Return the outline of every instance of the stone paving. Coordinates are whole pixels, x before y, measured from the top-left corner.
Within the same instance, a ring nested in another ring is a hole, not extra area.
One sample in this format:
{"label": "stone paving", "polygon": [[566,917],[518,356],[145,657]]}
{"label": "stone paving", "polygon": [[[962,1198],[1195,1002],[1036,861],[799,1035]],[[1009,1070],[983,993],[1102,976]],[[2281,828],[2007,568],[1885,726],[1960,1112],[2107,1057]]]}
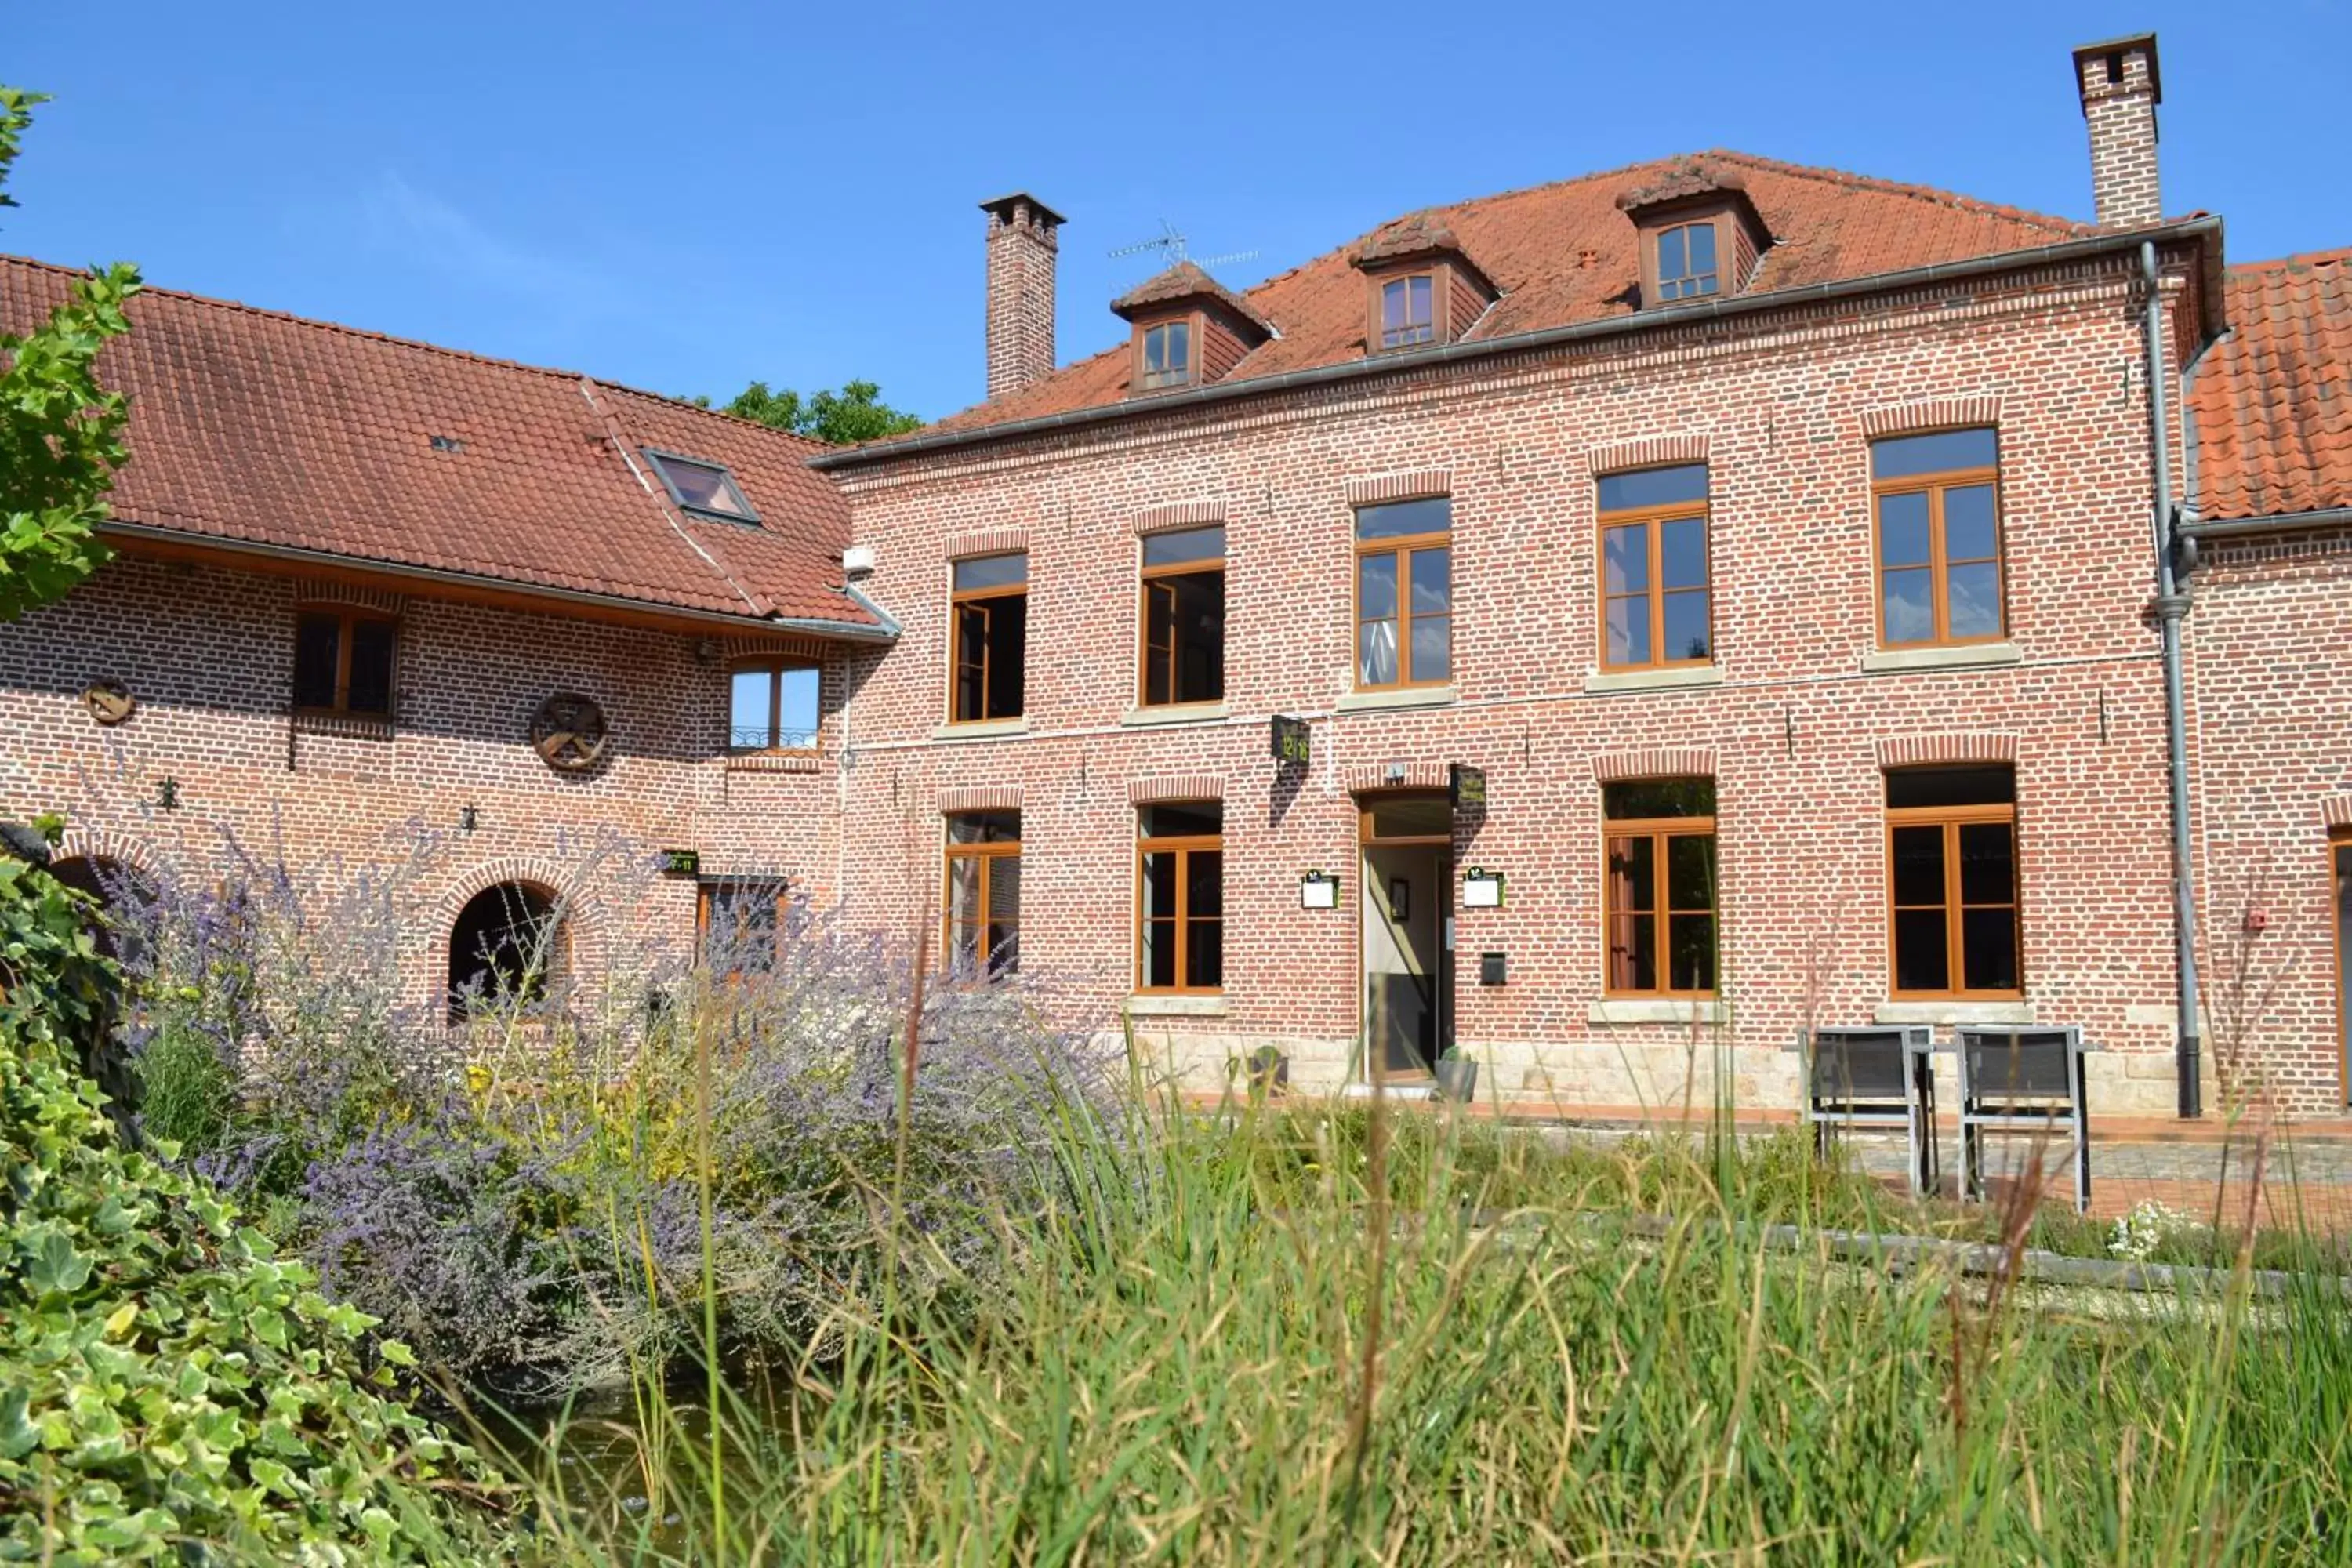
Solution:
{"label": "stone paving", "polygon": [[[2326,1231],[2352,1231],[2352,1139],[2333,1131],[2299,1139],[2291,1127],[2274,1132],[2265,1145],[2250,1131],[2226,1140],[2203,1127],[2189,1137],[2165,1131],[2139,1137],[2095,1136],[2091,1147],[2092,1215],[2112,1218],[2147,1200],[2203,1218],[2219,1210],[2227,1225],[2244,1225],[2251,1197],[2259,1227],[2294,1228],[2299,1221]],[[2025,1173],[2041,1144],[2046,1202],[2070,1203],[2072,1191],[2071,1148],[2065,1138],[2021,1133],[1986,1136],[1983,1158],[1990,1199],[1997,1202]],[[1857,1168],[1897,1191],[1907,1184],[1906,1142],[1899,1132],[1855,1131],[1843,1139]],[[1612,1142],[1646,1131],[1638,1122],[1554,1126],[1552,1137]],[[1957,1126],[1937,1130],[1943,1197],[1958,1195],[1959,1147]],[[1743,1121],[1736,1130],[1741,1138],[1766,1137],[1790,1128],[1789,1121]],[[2263,1163],[2258,1192],[2251,1181],[2258,1152]]]}

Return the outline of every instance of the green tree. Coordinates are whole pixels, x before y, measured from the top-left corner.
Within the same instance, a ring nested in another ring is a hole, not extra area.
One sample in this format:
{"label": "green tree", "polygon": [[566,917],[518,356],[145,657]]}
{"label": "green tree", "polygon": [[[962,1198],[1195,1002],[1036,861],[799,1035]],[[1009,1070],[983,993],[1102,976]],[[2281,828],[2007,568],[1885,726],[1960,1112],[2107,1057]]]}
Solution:
{"label": "green tree", "polygon": [[[75,282],[69,300],[24,337],[0,333],[0,621],[13,620],[31,607],[60,596],[95,570],[110,555],[94,531],[109,512],[104,500],[115,469],[128,458],[120,435],[129,414],[127,398],[101,388],[94,375],[95,360],[106,341],[129,331],[123,306],[141,286],[136,268],[121,262]],[[17,205],[5,192],[7,173],[41,96],[0,85],[0,207]]]}
{"label": "green tree", "polygon": [[[794,390],[772,391],[766,383],[755,381],[722,408],[724,413],[836,445],[848,445],[903,434],[921,427],[922,418],[878,402],[879,384],[853,379],[837,393],[823,389],[805,398]],[[708,398],[697,398],[698,405],[710,406]]]}

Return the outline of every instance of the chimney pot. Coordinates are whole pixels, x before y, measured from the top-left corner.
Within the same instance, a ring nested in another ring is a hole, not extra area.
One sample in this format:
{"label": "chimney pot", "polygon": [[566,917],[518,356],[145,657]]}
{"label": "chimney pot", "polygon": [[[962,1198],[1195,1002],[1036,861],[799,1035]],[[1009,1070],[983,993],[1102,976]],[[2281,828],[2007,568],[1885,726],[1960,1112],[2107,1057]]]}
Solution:
{"label": "chimney pot", "polygon": [[2078,96],[2088,126],[2096,222],[2103,226],[2130,226],[2158,222],[2163,217],[2158,174],[2157,107],[2162,100],[2156,34],[2149,33],[2084,46],[2073,51]]}
{"label": "chimney pot", "polygon": [[991,402],[1049,374],[1055,367],[1055,268],[1061,216],[1027,193],[1015,193],[980,204],[989,219],[986,234],[986,387]]}

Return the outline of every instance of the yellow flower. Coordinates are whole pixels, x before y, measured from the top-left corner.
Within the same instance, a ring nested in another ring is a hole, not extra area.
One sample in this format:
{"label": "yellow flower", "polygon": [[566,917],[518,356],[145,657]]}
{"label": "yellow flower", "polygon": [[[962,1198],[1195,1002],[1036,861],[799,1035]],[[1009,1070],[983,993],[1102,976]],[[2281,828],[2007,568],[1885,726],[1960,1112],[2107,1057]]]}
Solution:
{"label": "yellow flower", "polygon": [[467,1064],[466,1070],[466,1079],[470,1091],[478,1096],[486,1094],[493,1080],[492,1071],[486,1066],[478,1063]]}

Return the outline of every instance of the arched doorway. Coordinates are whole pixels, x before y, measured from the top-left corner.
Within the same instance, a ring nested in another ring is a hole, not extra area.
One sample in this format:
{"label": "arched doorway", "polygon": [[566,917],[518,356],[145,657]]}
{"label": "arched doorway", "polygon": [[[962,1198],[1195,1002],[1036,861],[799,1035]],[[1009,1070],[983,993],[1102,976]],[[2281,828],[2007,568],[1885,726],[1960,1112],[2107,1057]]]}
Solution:
{"label": "arched doorway", "polygon": [[561,920],[554,893],[542,886],[522,881],[498,882],[473,896],[459,911],[449,933],[447,972],[448,1020],[458,1025],[478,1010],[517,1005],[528,1006],[546,998],[550,975],[558,968],[561,957]]}
{"label": "arched doorway", "polygon": [[49,869],[58,881],[94,899],[103,907],[104,915],[91,926],[93,939],[102,954],[134,969],[145,953],[159,889],[152,877],[124,861],[107,857],[74,855],[52,860]]}
{"label": "arched doorway", "polygon": [[142,1085],[116,1028],[139,981],[152,978],[148,959],[152,951],[160,890],[153,878],[127,862],[105,856],[70,855],[52,859],[48,870],[60,883],[96,900],[100,908],[91,913],[88,927],[97,951],[121,967],[126,981],[110,997],[95,1030],[79,1042],[82,1070],[108,1094],[107,1110],[125,1137],[135,1139]]}

